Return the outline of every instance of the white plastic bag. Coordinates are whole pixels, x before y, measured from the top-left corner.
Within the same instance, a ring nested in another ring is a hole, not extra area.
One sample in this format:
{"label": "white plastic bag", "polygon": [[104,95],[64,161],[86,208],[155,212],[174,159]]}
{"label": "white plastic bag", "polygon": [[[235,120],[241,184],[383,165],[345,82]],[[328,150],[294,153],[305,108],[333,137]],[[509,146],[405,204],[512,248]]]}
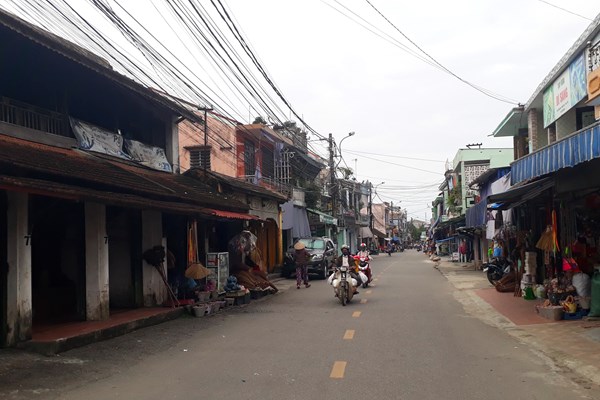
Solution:
{"label": "white plastic bag", "polygon": [[368,277],[363,272],[359,271],[359,275],[361,279],[362,283],[367,283],[368,279]]}
{"label": "white plastic bag", "polygon": [[331,285],[333,284],[333,280],[335,275],[335,272],[331,274],[328,278],[327,282]]}

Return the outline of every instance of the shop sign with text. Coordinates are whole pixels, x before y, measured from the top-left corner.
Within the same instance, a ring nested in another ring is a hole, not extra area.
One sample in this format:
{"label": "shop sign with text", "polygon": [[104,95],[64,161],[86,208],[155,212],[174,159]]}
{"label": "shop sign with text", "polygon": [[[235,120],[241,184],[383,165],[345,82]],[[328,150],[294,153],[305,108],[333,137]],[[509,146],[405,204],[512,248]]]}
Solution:
{"label": "shop sign with text", "polygon": [[555,121],[573,107],[587,95],[586,65],[583,52],[579,57],[575,59],[563,73],[555,80],[551,86],[547,88],[543,95],[543,111],[544,127],[546,127]]}

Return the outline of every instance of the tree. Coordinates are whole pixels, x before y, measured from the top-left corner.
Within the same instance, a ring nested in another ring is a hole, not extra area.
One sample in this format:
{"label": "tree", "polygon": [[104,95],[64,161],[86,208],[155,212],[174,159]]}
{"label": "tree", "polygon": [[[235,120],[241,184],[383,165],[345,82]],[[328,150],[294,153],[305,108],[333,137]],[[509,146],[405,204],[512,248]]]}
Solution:
{"label": "tree", "polygon": [[412,223],[410,223],[408,227],[410,236],[411,236],[414,241],[419,241],[421,236],[421,233],[425,231],[425,228],[423,227],[418,228]]}
{"label": "tree", "polygon": [[352,169],[351,168],[343,167],[339,167],[338,170],[342,175],[343,177],[343,179],[348,180],[353,174],[354,173]]}
{"label": "tree", "polygon": [[261,116],[257,116],[253,122],[253,124],[260,124],[267,125],[267,121]]}

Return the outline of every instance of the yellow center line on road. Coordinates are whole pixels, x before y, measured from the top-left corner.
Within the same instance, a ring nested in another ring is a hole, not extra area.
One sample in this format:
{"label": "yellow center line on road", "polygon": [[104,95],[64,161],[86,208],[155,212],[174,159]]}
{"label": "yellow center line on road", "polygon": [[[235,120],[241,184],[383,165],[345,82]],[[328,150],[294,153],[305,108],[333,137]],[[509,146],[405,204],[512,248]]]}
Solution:
{"label": "yellow center line on road", "polygon": [[372,290],[368,290],[367,289],[366,294],[371,294],[372,292]]}
{"label": "yellow center line on road", "polygon": [[360,303],[362,304],[366,304],[368,300],[369,299],[361,299]]}
{"label": "yellow center line on road", "polygon": [[361,311],[356,311],[354,312],[353,312],[352,316],[353,318],[357,318],[361,316]]}
{"label": "yellow center line on road", "polygon": [[343,339],[346,340],[352,340],[354,336],[355,330],[346,330]]}
{"label": "yellow center line on road", "polygon": [[344,378],[345,368],[347,364],[347,362],[343,361],[335,361],[332,369],[330,374],[330,378],[339,379],[340,379]]}

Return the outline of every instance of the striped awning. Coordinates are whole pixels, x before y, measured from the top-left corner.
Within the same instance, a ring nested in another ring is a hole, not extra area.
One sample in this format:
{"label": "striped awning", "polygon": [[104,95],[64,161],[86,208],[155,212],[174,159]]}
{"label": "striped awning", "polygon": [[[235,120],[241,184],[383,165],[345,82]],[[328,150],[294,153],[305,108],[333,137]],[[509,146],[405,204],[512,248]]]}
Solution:
{"label": "striped awning", "polygon": [[552,173],[564,168],[571,167],[600,157],[600,123],[596,123],[561,140],[521,158],[515,161],[511,165],[511,184],[513,185]]}

